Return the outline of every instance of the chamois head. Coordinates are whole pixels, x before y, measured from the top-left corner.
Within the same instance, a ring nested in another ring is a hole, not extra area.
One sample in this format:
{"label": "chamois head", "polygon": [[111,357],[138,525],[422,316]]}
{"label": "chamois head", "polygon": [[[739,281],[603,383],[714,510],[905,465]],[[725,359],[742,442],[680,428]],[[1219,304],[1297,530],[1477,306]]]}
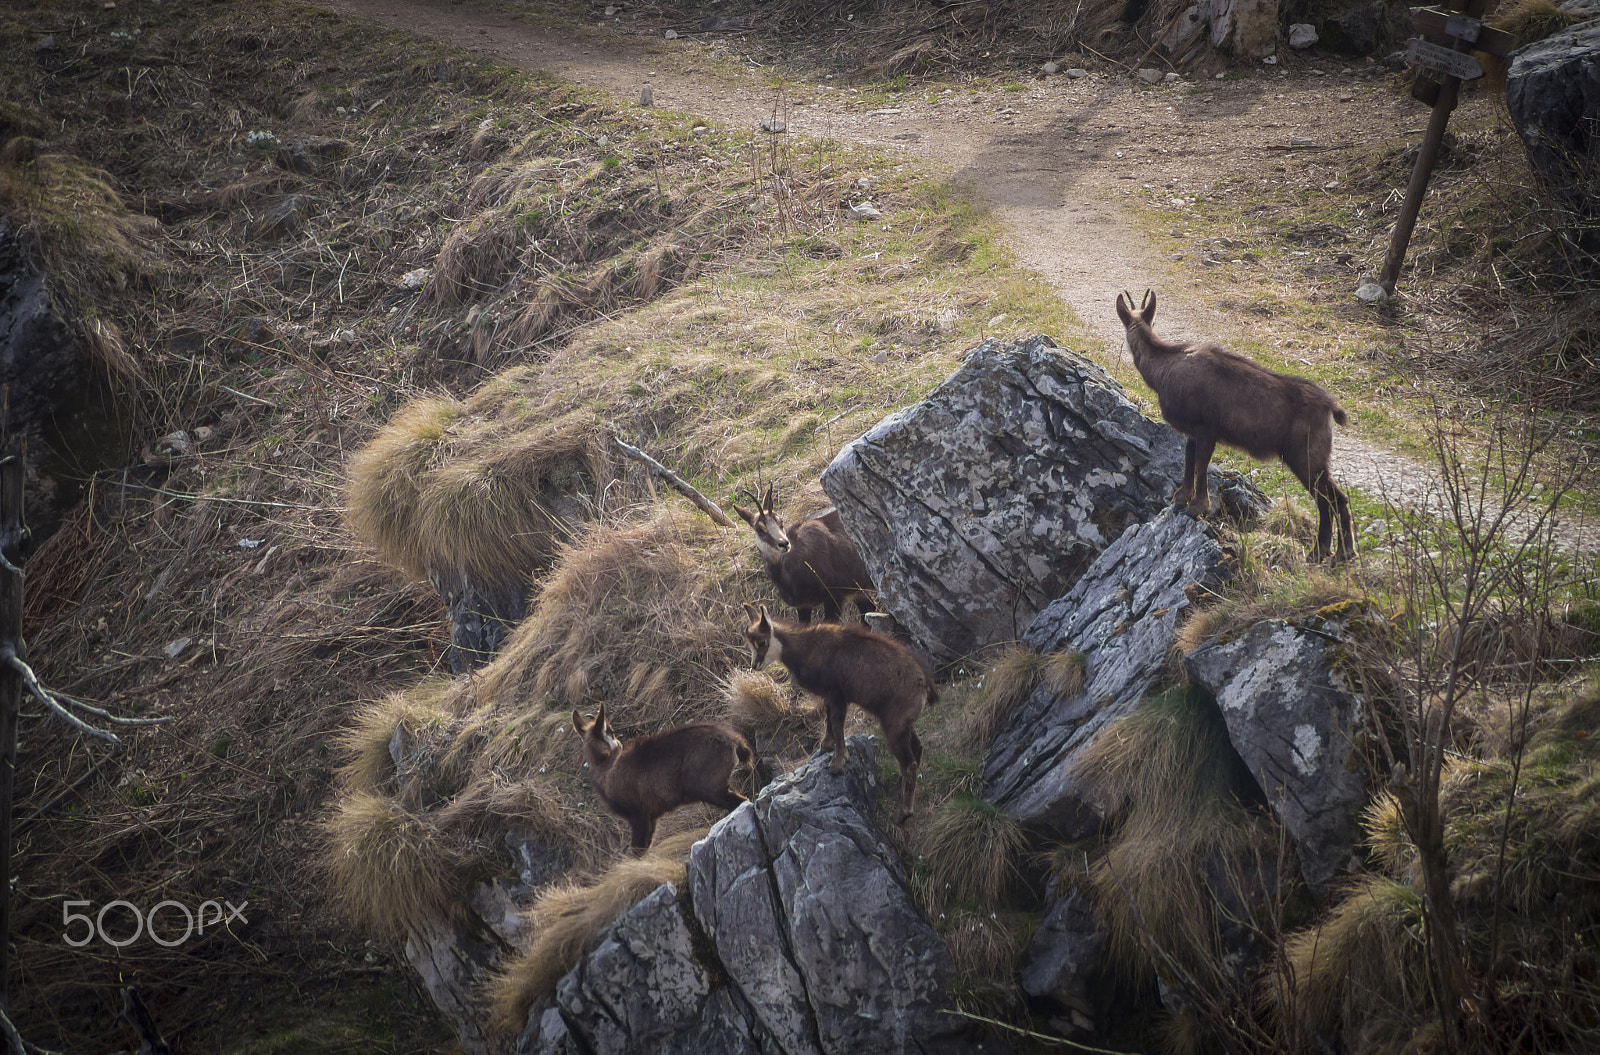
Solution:
{"label": "chamois head", "polygon": [[774,486],[770,484],[763,499],[758,499],[753,491],[741,489],[742,493],[748,495],[753,505],[753,510],[736,504],[733,508],[737,514],[751,526],[755,533],[758,550],[764,558],[770,561],[779,560],[791,548],[791,542],[774,509]]}
{"label": "chamois head", "polygon": [[621,743],[615,736],[607,719],[605,705],[602,701],[594,718],[586,722],[578,710],[573,711],[574,729],[582,738],[586,758],[593,767],[603,767],[609,764],[621,747]]}
{"label": "chamois head", "polygon": [[752,667],[759,669],[781,660],[782,652],[782,644],[773,636],[773,626],[765,605],[757,606],[747,603],[743,606],[752,623],[745,629],[745,636],[752,650]]}
{"label": "chamois head", "polygon": [[1133,307],[1133,301],[1131,293],[1124,292],[1119,294],[1116,300],[1116,310],[1125,327],[1135,326],[1135,316],[1148,327],[1152,322],[1156,311],[1156,297],[1153,291],[1148,288],[1136,316]]}

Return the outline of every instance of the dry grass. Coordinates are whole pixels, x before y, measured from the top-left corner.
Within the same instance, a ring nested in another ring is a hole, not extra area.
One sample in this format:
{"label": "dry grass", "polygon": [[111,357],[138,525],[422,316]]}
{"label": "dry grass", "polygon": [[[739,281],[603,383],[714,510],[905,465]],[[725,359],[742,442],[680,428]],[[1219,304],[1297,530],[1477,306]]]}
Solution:
{"label": "dry grass", "polygon": [[[1254,888],[1274,850],[1261,818],[1244,807],[1238,797],[1251,783],[1230,747],[1214,704],[1205,704],[1178,689],[1147,701],[1136,712],[1104,731],[1086,750],[1082,765],[1114,820],[1115,832],[1101,857],[1092,863],[1089,878],[1095,901],[1107,922],[1109,956],[1124,970],[1138,976],[1154,969],[1171,983],[1193,981],[1222,1000],[1227,986],[1222,950],[1216,948],[1220,897],[1252,897],[1265,893]],[[1211,882],[1220,882],[1238,889],[1213,891]],[[1184,971],[1189,978],[1173,977],[1174,969]]]}
{"label": "dry grass", "polygon": [[1383,877],[1370,876],[1359,880],[1322,922],[1287,937],[1276,973],[1264,983],[1262,1002],[1291,1031],[1304,1037],[1315,1031],[1345,1027],[1358,1050],[1398,1050],[1398,1042],[1409,1038],[1416,1017],[1429,1001],[1424,952],[1421,896],[1412,888]]}
{"label": "dry grass", "polygon": [[546,888],[526,914],[526,926],[533,939],[526,952],[512,960],[489,985],[494,1027],[505,1034],[521,1028],[531,1007],[553,995],[558,980],[575,966],[605,928],[660,885],[684,882],[688,849],[708,831],[702,828],[657,839],[642,858],[620,860],[596,879],[578,879]]}
{"label": "dry grass", "polygon": [[1017,821],[972,792],[958,792],[932,811],[915,840],[915,848],[927,869],[925,902],[930,912],[943,912],[951,902],[973,906],[999,904],[1018,877],[1018,862],[1027,840]]}
{"label": "dry grass", "polygon": [[342,907],[364,931],[383,937],[402,937],[407,929],[438,918],[464,922],[469,918],[466,895],[483,876],[482,867],[457,840],[448,837],[426,815],[416,813],[387,797],[369,792],[351,792],[344,796],[328,825],[328,877]]}

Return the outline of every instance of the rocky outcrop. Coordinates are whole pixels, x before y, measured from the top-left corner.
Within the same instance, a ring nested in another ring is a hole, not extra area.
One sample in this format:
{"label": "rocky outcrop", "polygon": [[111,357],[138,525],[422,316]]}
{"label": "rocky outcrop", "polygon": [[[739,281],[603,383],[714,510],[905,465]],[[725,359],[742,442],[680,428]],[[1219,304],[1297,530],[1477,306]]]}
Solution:
{"label": "rocky outcrop", "polygon": [[533,1013],[516,1050],[545,1053],[585,1052],[810,1053],[959,1051],[968,1047],[942,1009],[953,971],[948,951],[909,895],[892,850],[872,819],[877,787],[873,742],[853,737],[845,774],[832,775],[823,756],[768,786],[754,802],[730,813],[691,851],[686,888],[661,887],[618,920],[580,964],[559,983],[554,1003]]}
{"label": "rocky outcrop", "polygon": [[1210,39],[1213,47],[1226,50],[1245,58],[1257,58],[1273,53],[1276,47],[1279,7],[1278,0],[1209,0]]}
{"label": "rocky outcrop", "polygon": [[1037,652],[1076,650],[1085,656],[1085,674],[1081,691],[1062,697],[1041,686],[1016,708],[993,742],[985,770],[985,797],[1022,823],[1052,827],[1067,841],[1092,835],[1102,820],[1102,805],[1079,769],[1080,754],[1102,730],[1133,710],[1152,687],[1165,664],[1180,614],[1191,602],[1196,585],[1214,587],[1226,574],[1223,550],[1210,526],[1171,506],[1149,522],[1132,526],[1105,550],[1068,593],[1039,613],[1022,640]]}
{"label": "rocky outcrop", "polygon": [[1357,744],[1363,713],[1361,699],[1346,690],[1330,659],[1347,645],[1348,629],[1344,619],[1323,619],[1303,627],[1281,620],[1264,621],[1227,640],[1209,644],[1184,657],[1189,676],[1215,696],[1234,747],[1251,772],[1290,839],[1306,884],[1319,894],[1346,869],[1359,836],[1358,817],[1367,796],[1366,768]]}
{"label": "rocky outcrop", "polygon": [[1106,932],[1101,928],[1089,896],[1078,890],[1069,888],[1064,897],[1054,899],[1024,953],[1020,981],[1023,991],[1049,1008],[1049,1024],[1060,1036],[1069,1037],[1090,1033],[1096,1028],[1099,1010],[1096,987],[1105,969]]}
{"label": "rocky outcrop", "polygon": [[[1015,343],[988,340],[969,351],[961,369],[921,402],[891,416],[840,451],[821,480],[878,586],[881,601],[905,631],[940,665],[994,642],[1016,639],[1043,607],[1062,595],[1128,525],[1149,520],[1165,506],[1182,472],[1182,437],[1165,424],[1145,418],[1104,370],[1042,336]],[[1220,488],[1224,507],[1245,491]]]}
{"label": "rocky outcrop", "polygon": [[1507,106],[1532,164],[1541,177],[1573,207],[1592,213],[1595,209],[1595,195],[1600,178],[1600,20],[1585,22],[1512,52],[1506,83]]}

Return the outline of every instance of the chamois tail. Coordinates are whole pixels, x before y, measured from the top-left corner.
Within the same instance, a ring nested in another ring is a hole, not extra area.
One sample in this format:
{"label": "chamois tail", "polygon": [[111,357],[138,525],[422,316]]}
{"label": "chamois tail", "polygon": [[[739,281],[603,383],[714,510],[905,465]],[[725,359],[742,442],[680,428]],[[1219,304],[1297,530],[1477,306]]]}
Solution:
{"label": "chamois tail", "polygon": [[1336,405],[1332,407],[1332,414],[1335,421],[1342,426],[1347,423],[1347,416],[1345,411],[1340,407]]}

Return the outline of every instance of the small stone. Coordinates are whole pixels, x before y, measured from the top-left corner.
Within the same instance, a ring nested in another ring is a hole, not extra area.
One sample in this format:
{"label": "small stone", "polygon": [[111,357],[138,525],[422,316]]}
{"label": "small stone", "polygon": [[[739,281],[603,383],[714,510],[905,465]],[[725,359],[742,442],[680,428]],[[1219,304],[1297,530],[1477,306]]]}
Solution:
{"label": "small stone", "polygon": [[762,119],[759,124],[760,130],[773,134],[778,134],[786,131],[786,122],[781,118],[774,116],[770,116]]}
{"label": "small stone", "polygon": [[678,34],[675,30],[667,29],[664,34],[664,39],[669,40],[673,40],[678,39]]}
{"label": "small stone", "polygon": [[1065,71],[1065,75],[1072,79],[1081,79],[1088,76],[1088,71],[1080,68],[1072,68]]}
{"label": "small stone", "polygon": [[1276,54],[1263,57],[1262,62],[1266,65],[1275,65],[1279,62]]}
{"label": "small stone", "polygon": [[1185,254],[1181,253],[1175,253],[1171,255],[1170,259],[1175,262],[1182,262],[1185,258]]}
{"label": "small stone", "polygon": [[1292,50],[1305,50],[1317,44],[1319,40],[1319,36],[1315,27],[1309,24],[1300,23],[1290,25],[1288,32],[1288,44]]}
{"label": "small stone", "polygon": [[1290,139],[1289,147],[1297,149],[1312,148],[1315,144],[1312,139],[1305,137],[1294,137]]}
{"label": "small stone", "polygon": [[871,361],[875,364],[886,364],[888,360],[888,353],[886,349],[882,349],[873,355]]}
{"label": "small stone", "polygon": [[698,137],[702,137],[710,132],[706,125],[696,125],[691,130],[692,135]]}
{"label": "small stone", "polygon": [[616,12],[616,7],[613,5],[607,5],[604,11],[605,17],[612,17]]}
{"label": "small stone", "polygon": [[1381,285],[1373,283],[1359,285],[1355,293],[1357,299],[1365,303],[1375,303],[1387,299],[1387,294]]}
{"label": "small stone", "polygon": [[1059,65],[1052,61],[1044,63],[1041,69],[1045,75],[1050,76],[1057,74],[1060,69]]}
{"label": "small stone", "polygon": [[182,455],[189,454],[192,450],[189,436],[186,432],[179,430],[163,436],[158,442],[158,450],[168,451]]}
{"label": "small stone", "polygon": [[192,642],[192,637],[187,636],[174,640],[163,647],[163,651],[168,658],[176,658],[184,652]]}
{"label": "small stone", "polygon": [[421,289],[431,275],[431,268],[419,268],[408,272],[402,276],[399,283],[402,288],[413,292]]}
{"label": "small stone", "polygon": [[639,104],[645,107],[649,107],[653,106],[653,91],[651,86],[647,84],[641,89],[639,99]]}
{"label": "small stone", "polygon": [[871,220],[881,218],[881,212],[869,200],[849,206],[847,210],[852,218],[860,220]]}
{"label": "small stone", "polygon": [[1136,79],[1143,83],[1151,85],[1161,83],[1164,77],[1163,71],[1152,68],[1141,68],[1135,71],[1135,75]]}
{"label": "small stone", "polygon": [[1214,75],[1214,79],[1219,80],[1224,80],[1226,77],[1226,71],[1220,72]]}

